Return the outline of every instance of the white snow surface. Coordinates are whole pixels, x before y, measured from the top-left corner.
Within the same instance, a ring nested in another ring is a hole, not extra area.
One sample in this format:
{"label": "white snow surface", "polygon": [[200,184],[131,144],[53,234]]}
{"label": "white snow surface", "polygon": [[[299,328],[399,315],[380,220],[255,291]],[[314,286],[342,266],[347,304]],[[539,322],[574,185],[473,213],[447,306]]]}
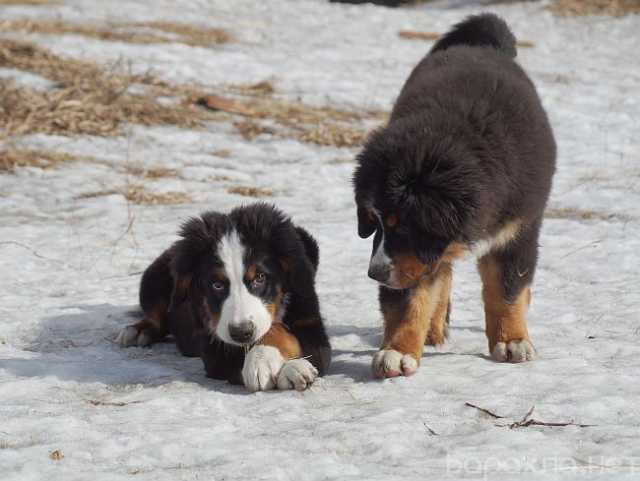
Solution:
{"label": "white snow surface", "polygon": [[[20,139],[20,145],[98,157],[112,164],[70,163],[55,169],[26,168],[0,175],[0,473],[2,480],[252,480],[597,479],[636,480],[640,471],[640,213],[640,17],[556,18],[539,2],[479,7],[478,2],[443,2],[400,9],[332,4],[325,1],[173,0],[146,1],[64,0],[55,6],[2,6],[2,18],[59,18],[74,21],[174,20],[228,28],[238,40],[212,49],[175,44],[139,46],[72,36],[17,35],[68,56],[108,63],[124,58],[135,71],[149,71],[169,81],[214,85],[271,80],[282,97],[344,108],[390,108],[406,76],[432,44],[397,38],[401,28],[442,32],[469,14],[490,9],[505,17],[518,37],[535,43],[533,48],[520,48],[519,61],[534,79],[552,121],[559,145],[558,169],[549,207],[600,213],[599,218],[548,218],[545,223],[528,327],[539,355],[536,361],[517,365],[494,363],[488,356],[478,278],[472,259],[456,265],[451,334],[443,348],[425,348],[421,367],[413,377],[374,381],[369,364],[380,343],[382,327],[375,284],[365,276],[372,242],[358,239],[351,182],[356,149],[324,147],[264,135],[247,142],[227,123],[213,122],[204,131],[132,126],[118,138],[31,136]],[[330,373],[307,390],[249,394],[246,389],[206,378],[200,360],[180,357],[173,343],[121,350],[113,341],[119,329],[134,320],[140,271],[173,240],[181,221],[210,208],[225,211],[249,199],[226,192],[230,185],[250,185],[274,189],[271,200],[317,237],[322,254],[317,286],[335,354]],[[127,181],[124,164],[179,169],[182,178],[146,181],[149,189],[188,192],[195,202],[176,206],[130,206],[118,195],[78,200],[81,193],[120,187]],[[593,425],[589,427],[507,427],[533,407],[535,420]],[[4,75],[31,85],[38,77],[5,70]],[[468,401],[506,418],[496,419],[465,405]],[[232,151],[227,159],[212,154],[222,148]],[[48,454],[56,449],[65,456],[56,462]]]}

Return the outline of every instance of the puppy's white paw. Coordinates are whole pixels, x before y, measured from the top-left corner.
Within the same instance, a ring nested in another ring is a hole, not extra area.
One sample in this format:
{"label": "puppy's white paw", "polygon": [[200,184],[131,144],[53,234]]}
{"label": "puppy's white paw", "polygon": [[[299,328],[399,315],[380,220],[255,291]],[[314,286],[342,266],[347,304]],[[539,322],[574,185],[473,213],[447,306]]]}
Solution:
{"label": "puppy's white paw", "polygon": [[285,362],[279,374],[277,381],[277,387],[282,390],[293,389],[300,391],[304,390],[312,384],[318,375],[318,371],[310,362],[305,359],[294,359]]}
{"label": "puppy's white paw", "polygon": [[498,362],[511,362],[516,363],[529,361],[535,359],[536,355],[535,348],[528,339],[505,342],[498,342],[495,346],[491,354],[493,359]]}
{"label": "puppy's white paw", "polygon": [[260,345],[252,348],[246,355],[242,371],[242,376],[244,384],[247,388],[251,392],[275,389],[277,383],[278,377],[284,363],[284,359],[277,348],[270,346],[264,346]]}
{"label": "puppy's white paw", "polygon": [[393,349],[385,350],[384,349],[377,352],[373,357],[372,368],[374,377],[379,378],[397,377],[401,375],[410,376],[416,372],[418,367],[418,362],[411,354],[403,354]]}
{"label": "puppy's white paw", "polygon": [[141,330],[133,324],[122,329],[116,338],[116,342],[122,347],[128,347],[132,346],[145,347],[151,345],[152,341],[151,336],[143,329]]}

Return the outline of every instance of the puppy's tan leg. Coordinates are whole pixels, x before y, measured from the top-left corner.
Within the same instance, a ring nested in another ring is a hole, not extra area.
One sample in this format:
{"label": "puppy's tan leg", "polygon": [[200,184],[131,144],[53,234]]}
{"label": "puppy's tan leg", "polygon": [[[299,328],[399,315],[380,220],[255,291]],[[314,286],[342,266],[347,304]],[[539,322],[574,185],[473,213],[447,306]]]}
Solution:
{"label": "puppy's tan leg", "polygon": [[[384,321],[385,330],[383,344],[380,351],[374,356],[372,365],[374,376],[382,378],[403,375],[408,376],[414,374],[420,363],[423,348],[432,324],[432,320],[438,311],[439,316],[436,322],[439,330],[443,330],[441,308],[444,291],[448,294],[451,278],[450,269],[443,269],[432,276],[422,279],[418,285],[410,290],[400,291],[394,291],[384,287],[380,287],[380,300]],[[444,316],[446,316],[446,306],[444,306]]]}
{"label": "puppy's tan leg", "polygon": [[483,298],[485,311],[486,329],[490,353],[495,360],[500,361],[521,362],[530,360],[535,357],[535,350],[529,338],[525,317],[530,301],[530,285],[519,286],[518,290],[511,296],[506,295],[506,288],[511,280],[505,275],[506,266],[500,257],[490,254],[479,260],[479,269],[483,284]]}
{"label": "puppy's tan leg", "polygon": [[116,341],[120,346],[125,347],[133,346],[144,347],[148,346],[165,338],[168,334],[167,319],[167,304],[160,300],[153,308],[146,312],[144,318],[135,324],[128,326],[121,330],[116,339]]}
{"label": "puppy's tan leg", "polygon": [[450,264],[442,264],[439,269],[442,283],[440,290],[440,295],[431,321],[430,328],[427,335],[426,344],[436,346],[444,343],[448,334],[448,330],[450,299],[450,295],[452,280],[452,269]]}
{"label": "puppy's tan leg", "polygon": [[274,323],[269,330],[257,344],[260,345],[275,347],[280,353],[282,357],[286,360],[302,357],[302,351],[298,340],[283,323]]}

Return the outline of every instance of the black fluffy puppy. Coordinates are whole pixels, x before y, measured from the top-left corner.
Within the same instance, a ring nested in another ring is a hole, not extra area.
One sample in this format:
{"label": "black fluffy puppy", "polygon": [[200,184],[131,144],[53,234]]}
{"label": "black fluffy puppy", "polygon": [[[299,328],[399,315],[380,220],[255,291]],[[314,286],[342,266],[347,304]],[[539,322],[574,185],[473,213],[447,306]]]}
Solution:
{"label": "black fluffy puppy", "polygon": [[261,203],[237,208],[227,215],[210,211],[185,223],[180,232],[181,238],[154,261],[143,274],[140,289],[140,303],[145,316],[141,321],[124,329],[117,338],[122,346],[148,346],[172,333],[181,352],[187,356],[202,356],[208,376],[243,384],[250,390],[305,388],[328,369],[332,352],[323,324],[314,285],[319,256],[317,243],[307,231],[295,225],[275,207]]}
{"label": "black fluffy puppy", "polygon": [[419,365],[423,344],[441,344],[445,339],[450,309],[451,263],[469,251],[479,258],[489,350],[495,360],[518,362],[533,359],[535,352],[527,331],[525,317],[538,255],[538,237],[555,167],[556,146],[550,125],[532,82],[515,60],[517,42],[504,21],[490,13],[468,18],[442,37],[412,72],[398,97],[387,126],[372,134],[358,158],[354,179],[360,237],[375,235],[368,275],[380,283],[379,297],[385,323],[384,343],[372,362],[375,376],[384,377],[413,374]]}

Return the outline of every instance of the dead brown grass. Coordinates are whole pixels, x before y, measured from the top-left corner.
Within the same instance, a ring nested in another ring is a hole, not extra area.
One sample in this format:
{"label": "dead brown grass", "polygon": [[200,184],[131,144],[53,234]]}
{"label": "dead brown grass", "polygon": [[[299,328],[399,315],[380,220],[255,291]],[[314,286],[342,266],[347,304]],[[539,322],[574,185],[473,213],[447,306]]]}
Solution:
{"label": "dead brown grass", "polygon": [[274,195],[273,190],[269,189],[255,187],[239,186],[228,188],[228,193],[236,194],[248,197],[260,198],[261,197],[270,197]]}
{"label": "dead brown grass", "polygon": [[[214,94],[199,86],[169,84],[149,75],[131,75],[122,64],[105,69],[91,62],[61,57],[33,44],[0,38],[0,67],[10,67],[40,75],[56,83],[57,88],[45,91],[17,85],[7,80],[0,79],[0,139],[32,133],[71,135],[81,134],[107,136],[120,134],[122,125],[129,123],[145,125],[173,125],[186,128],[196,128],[208,120],[230,119],[243,137],[249,140],[266,133],[283,138],[294,138],[302,142],[343,147],[360,146],[365,137],[364,121],[385,121],[387,112],[346,110],[325,106],[314,106],[275,97],[273,85],[267,81],[252,84],[221,87],[230,95],[224,97]],[[163,95],[183,100],[170,105],[158,101]],[[144,86],[142,94],[130,93],[133,86]],[[243,116],[244,120],[237,120],[233,116]]]}
{"label": "dead brown grass", "polygon": [[125,170],[128,173],[135,176],[153,180],[164,178],[177,178],[181,177],[180,173],[175,169],[159,167],[155,167],[147,168],[132,166],[127,166]]}
{"label": "dead brown grass", "polygon": [[61,3],[57,0],[0,0],[0,5],[9,6],[19,6],[21,5],[28,6],[55,5]]}
{"label": "dead brown grass", "polygon": [[193,201],[188,194],[180,192],[174,192],[156,193],[149,191],[139,184],[131,184],[119,189],[115,189],[87,192],[76,197],[76,199],[87,199],[115,195],[122,195],[128,201],[134,204],[155,205],[167,205],[187,203]]}
{"label": "dead brown grass", "polygon": [[621,16],[640,13],[640,0],[557,0],[547,8],[558,15],[567,16],[602,15]]}
{"label": "dead brown grass", "polygon": [[42,91],[16,85],[10,81],[0,80],[0,138],[33,133],[60,134],[64,135],[85,134],[105,136],[118,134],[123,123],[133,123],[148,125],[174,125],[190,128],[199,127],[207,117],[203,111],[188,105],[165,105],[157,101],[155,93],[132,94],[127,91],[135,83],[154,84],[155,80],[149,76],[134,76],[122,72],[122,66],[115,65],[109,73],[93,63],[60,57],[32,44],[0,38],[0,67],[9,67],[32,72],[58,83],[59,88],[49,91]]}
{"label": "dead brown grass", "polygon": [[548,208],[545,212],[545,217],[551,219],[587,220],[599,220],[603,221],[610,220],[615,220],[628,221],[632,219],[628,216],[623,214],[615,213],[600,212],[591,210],[587,210],[575,208]]}
{"label": "dead brown grass", "polygon": [[215,28],[205,28],[174,22],[114,23],[106,25],[73,23],[61,20],[33,19],[0,20],[0,32],[20,32],[50,35],[71,34],[108,41],[116,41],[139,44],[181,43],[193,46],[202,46],[206,47],[232,41],[232,36],[226,30]]}
{"label": "dead brown grass", "polygon": [[[245,120],[234,122],[234,126],[245,139],[252,140],[262,134],[270,134],[286,138],[294,138],[300,141],[327,146],[349,147],[360,146],[366,137],[366,130],[356,127],[365,120],[385,121],[388,116],[386,112],[373,110],[361,111],[344,110],[326,106],[313,106],[298,102],[271,97],[269,93],[263,93],[261,98],[243,99],[223,97],[218,95],[198,95],[202,92],[195,91],[191,94],[192,102],[198,105],[217,112],[224,112],[245,117]],[[274,129],[274,122],[279,129]]]}
{"label": "dead brown grass", "polygon": [[66,153],[29,149],[13,149],[11,148],[0,151],[0,172],[13,172],[16,168],[23,167],[34,167],[46,169],[55,167],[61,164],[76,161],[77,157],[71,155]]}

